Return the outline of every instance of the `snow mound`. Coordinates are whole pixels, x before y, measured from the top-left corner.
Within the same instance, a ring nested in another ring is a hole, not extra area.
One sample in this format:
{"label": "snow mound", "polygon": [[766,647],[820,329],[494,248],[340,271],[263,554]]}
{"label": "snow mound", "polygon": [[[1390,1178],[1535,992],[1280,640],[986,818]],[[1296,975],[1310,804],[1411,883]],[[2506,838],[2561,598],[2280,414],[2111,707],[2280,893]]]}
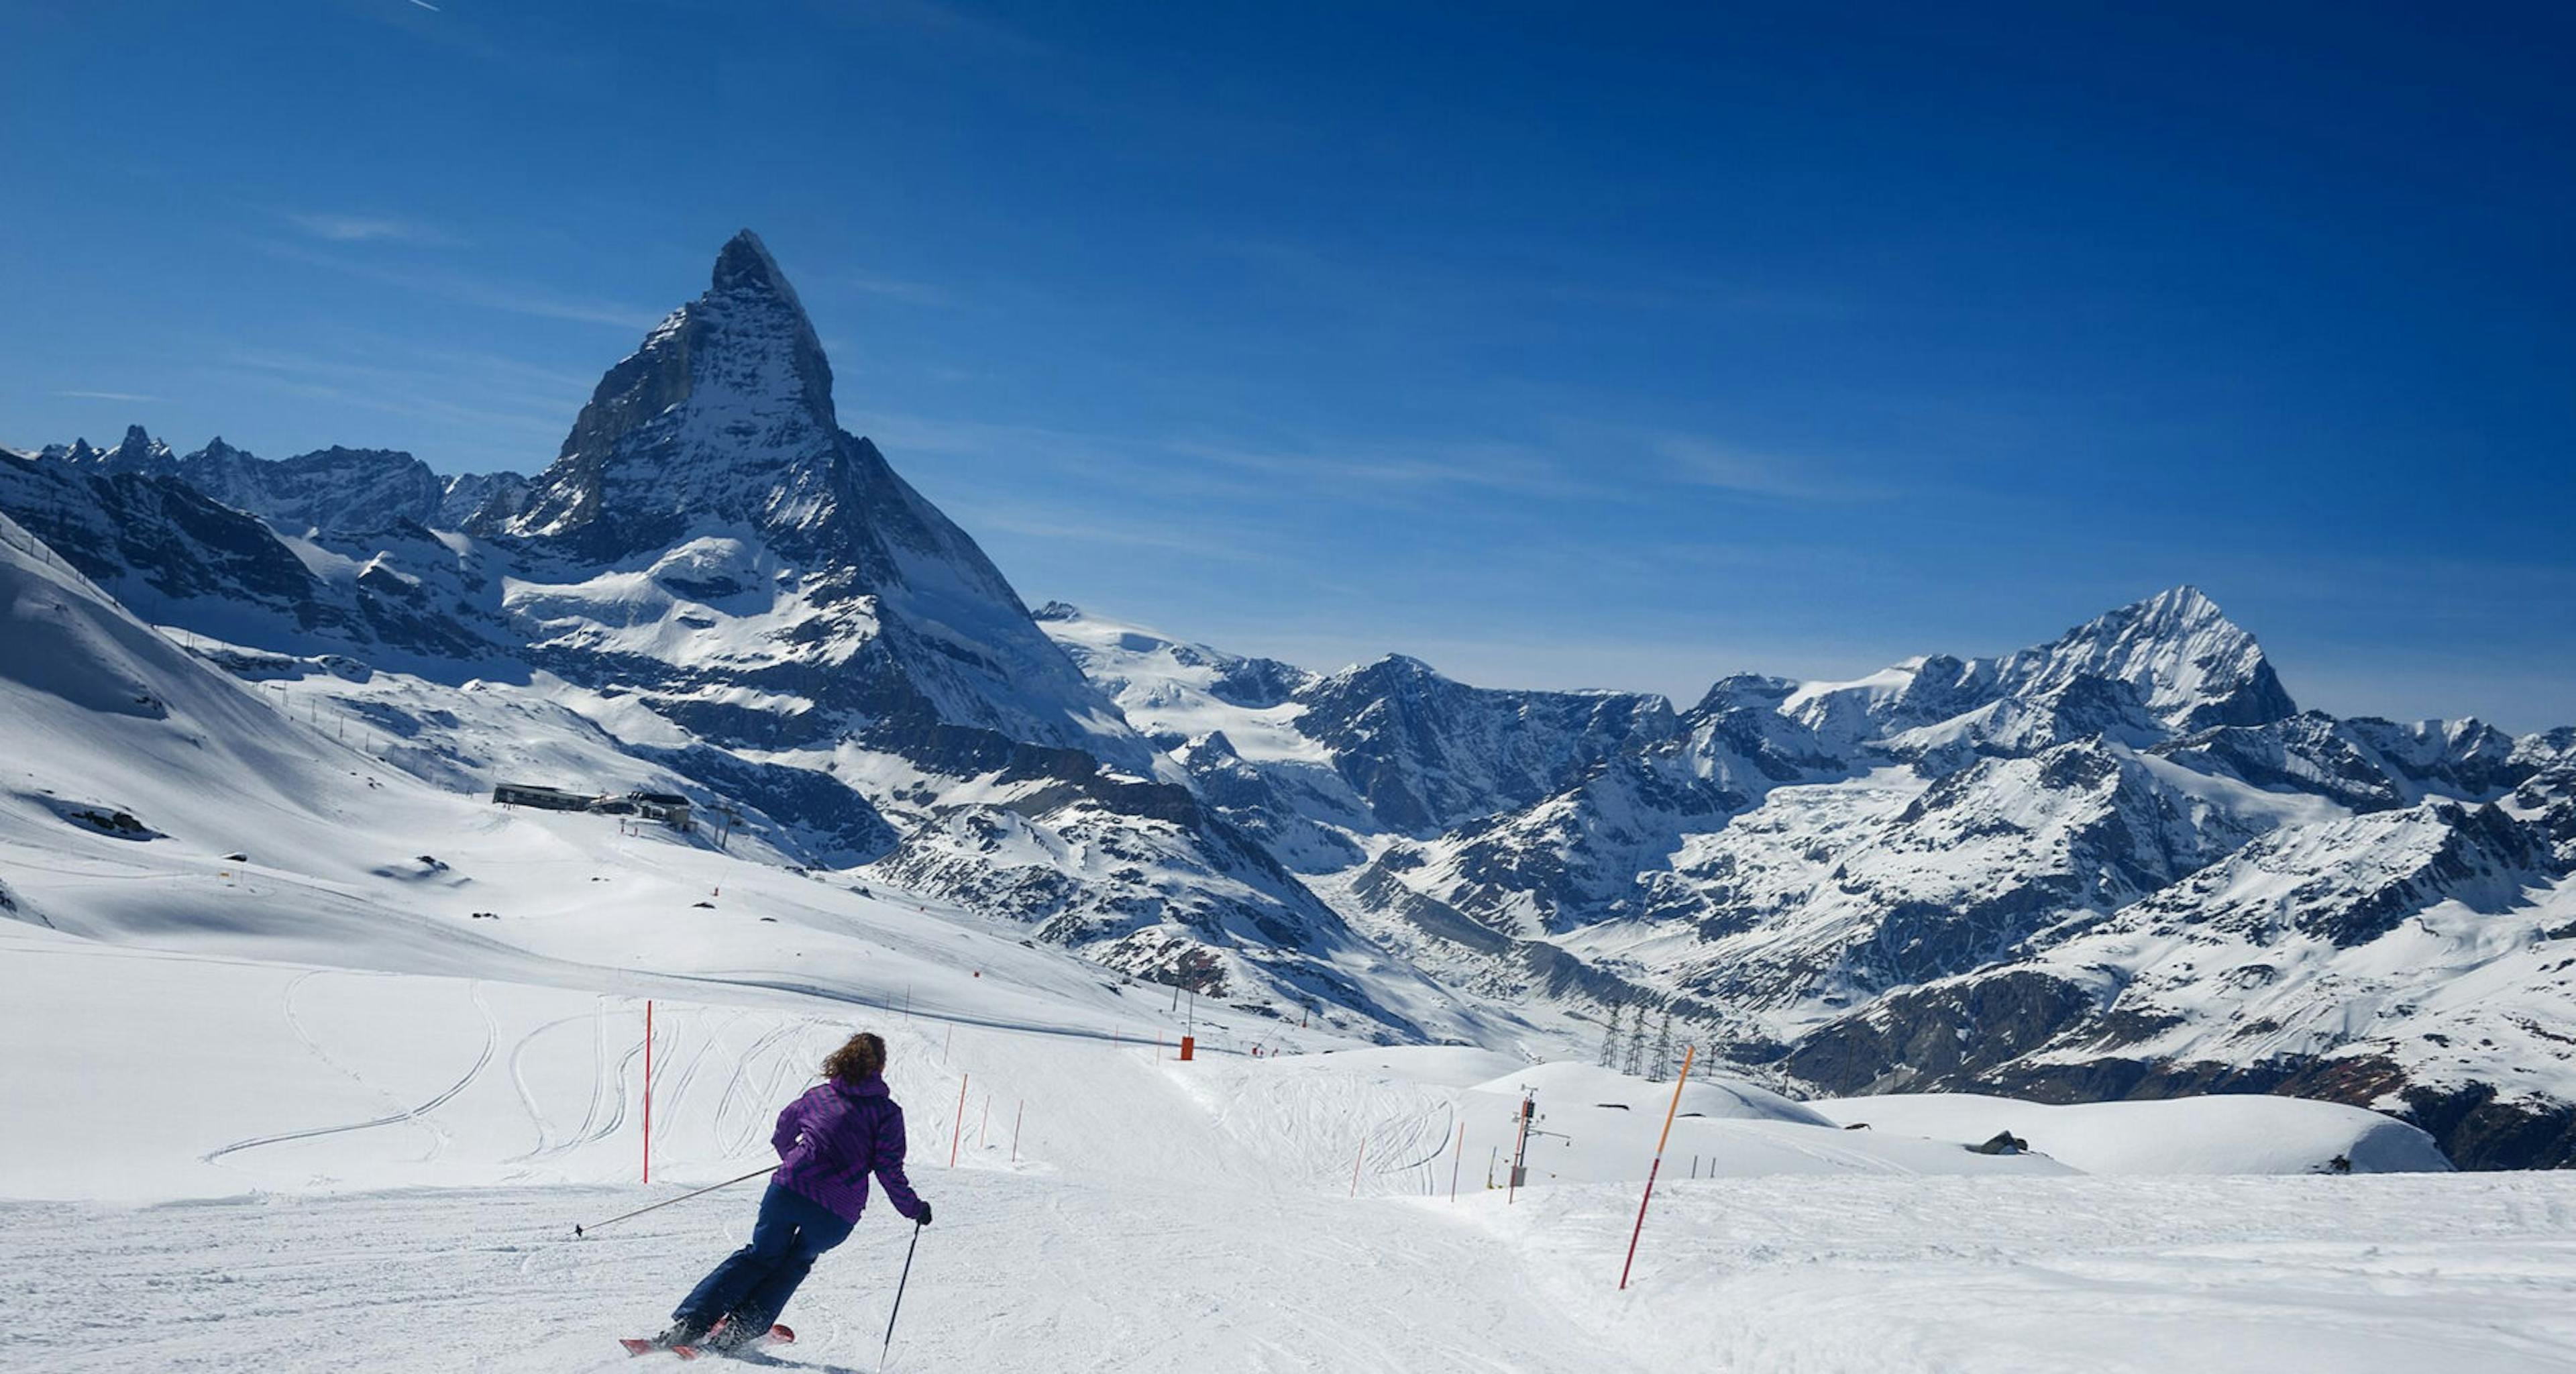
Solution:
{"label": "snow mound", "polygon": [[2146,1175],[2292,1174],[2325,1172],[2339,1156],[2357,1173],[2448,1172],[2452,1167],[2427,1132],[2361,1107],[2267,1095],[2233,1095],[2051,1106],[1976,1094],[1922,1094],[1829,1100],[1814,1104],[1820,1113],[1847,1126],[1866,1122],[1874,1133],[1894,1132],[1971,1145],[2007,1130],[2027,1141],[2030,1149],[2088,1173]]}

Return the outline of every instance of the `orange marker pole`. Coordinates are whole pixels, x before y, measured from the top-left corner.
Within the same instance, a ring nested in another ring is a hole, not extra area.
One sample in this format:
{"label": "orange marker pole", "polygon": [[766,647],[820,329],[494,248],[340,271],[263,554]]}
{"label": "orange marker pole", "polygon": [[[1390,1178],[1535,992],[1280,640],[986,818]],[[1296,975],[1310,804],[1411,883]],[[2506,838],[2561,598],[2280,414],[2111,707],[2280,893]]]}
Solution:
{"label": "orange marker pole", "polygon": [[653,1002],[647,999],[646,1038],[644,1049],[643,1120],[643,1149],[642,1182],[649,1185],[650,1177],[653,1023]]}
{"label": "orange marker pole", "polygon": [[1684,1062],[1677,1080],[1673,1097],[1641,1200],[1639,1211],[1619,1286],[1623,1292],[1627,1285],[1643,1223],[1663,1154],[1678,1108],[1678,1103],[1695,1055],[1695,1046],[1687,1046]]}
{"label": "orange marker pole", "polygon": [[962,1113],[967,1093],[968,1077],[961,1073],[961,1085],[955,1123],[952,1130],[952,1152],[950,1166],[954,1168],[957,1158],[958,1147],[962,1138]]}

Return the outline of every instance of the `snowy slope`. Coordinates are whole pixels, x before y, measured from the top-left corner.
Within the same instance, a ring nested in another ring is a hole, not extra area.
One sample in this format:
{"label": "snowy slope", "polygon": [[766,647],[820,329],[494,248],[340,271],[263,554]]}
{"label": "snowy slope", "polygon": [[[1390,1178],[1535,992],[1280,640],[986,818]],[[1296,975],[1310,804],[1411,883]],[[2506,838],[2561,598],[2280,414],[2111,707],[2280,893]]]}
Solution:
{"label": "snowy slope", "polygon": [[[0,1004],[0,1030],[19,1051],[0,1072],[0,1105],[17,1129],[0,1164],[0,1196],[92,1200],[0,1203],[0,1257],[23,1275],[12,1310],[12,1361],[40,1369],[627,1369],[610,1337],[654,1330],[673,1298],[744,1235],[750,1192],[722,1192],[574,1239],[571,1229],[760,1167],[770,1113],[854,1024],[888,1034],[893,1090],[909,1112],[912,1178],[940,1214],[918,1248],[890,1368],[1493,1370],[1556,1371],[1690,1368],[1713,1358],[1831,1370],[1952,1370],[1974,1348],[1995,1368],[2029,1367],[2410,1370],[2430,1346],[2487,1369],[2558,1368],[2575,1345],[2569,1190],[2549,1178],[2079,1178],[2062,1158],[1976,1155],[1942,1121],[1853,1132],[1740,1083],[1688,1086],[1628,1291],[1614,1288],[1670,1087],[1569,1063],[1518,1066],[1485,1050],[1375,1047],[1252,1059],[1235,1050],[1180,1064],[1127,1026],[1067,1035],[1018,1025],[993,981],[965,982],[943,1017],[859,1008],[785,989],[693,994],[640,978],[614,994],[499,979],[367,973],[118,948],[24,927],[0,946],[28,993]],[[776,1357],[793,1367],[873,1367],[905,1235],[880,1212],[821,1263],[786,1315],[804,1337]],[[2235,1150],[2263,1168],[2285,1159],[2275,1111],[2249,1132],[2216,1102],[2125,1114],[2123,1170],[2167,1159],[2187,1172]],[[1490,1190],[1524,1090],[1538,1095],[1527,1188]],[[654,993],[654,1187],[640,1188],[645,1023],[639,993]],[[2056,1111],[1990,1100],[1969,1105],[2044,1139]],[[135,1064],[150,1063],[156,1091],[129,1090]],[[2318,1150],[2353,1138],[2308,1131]]]}

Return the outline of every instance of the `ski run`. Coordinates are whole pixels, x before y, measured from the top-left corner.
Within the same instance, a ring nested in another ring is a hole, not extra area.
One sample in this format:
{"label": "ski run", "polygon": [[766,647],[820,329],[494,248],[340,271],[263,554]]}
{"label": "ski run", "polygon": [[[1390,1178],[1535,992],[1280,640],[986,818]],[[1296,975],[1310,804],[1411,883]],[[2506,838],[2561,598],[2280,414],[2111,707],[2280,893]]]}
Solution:
{"label": "ski run", "polygon": [[[1165,1015],[1017,1024],[1007,993],[972,1018],[857,1010],[786,992],[654,1000],[654,1185],[640,1186],[644,996],[469,977],[365,972],[103,944],[17,927],[0,951],[23,976],[0,1027],[19,1052],[0,1086],[11,1130],[0,1238],[11,1279],[0,1366],[41,1369],[627,1369],[614,1337],[657,1328],[674,1297],[747,1233],[754,1192],[724,1189],[576,1239],[572,1229],[758,1167],[772,1113],[851,1024],[881,1027],[912,1126],[912,1177],[940,1214],[923,1235],[889,1369],[1330,1370],[2568,1369],[2576,1338],[2576,1186],[2557,1174],[2450,1174],[2413,1130],[2357,1110],[2264,1097],[2053,1110],[1971,1098],[1792,1103],[1744,1083],[1688,1086],[1628,1291],[1615,1283],[1670,1088],[1576,1062],[1532,1066],[1481,1049],[1299,1045],[1256,1059],[1228,1048],[1178,1062]],[[826,1255],[786,1316],[801,1338],[758,1358],[805,1369],[872,1369],[909,1228],[878,1203],[847,1245]],[[1502,1185],[1524,1091],[1539,1103],[1526,1188]],[[1991,1127],[2029,1139],[2031,1154],[1988,1156],[1964,1147]],[[2363,1173],[2311,1172],[2318,1151],[2347,1154]]]}

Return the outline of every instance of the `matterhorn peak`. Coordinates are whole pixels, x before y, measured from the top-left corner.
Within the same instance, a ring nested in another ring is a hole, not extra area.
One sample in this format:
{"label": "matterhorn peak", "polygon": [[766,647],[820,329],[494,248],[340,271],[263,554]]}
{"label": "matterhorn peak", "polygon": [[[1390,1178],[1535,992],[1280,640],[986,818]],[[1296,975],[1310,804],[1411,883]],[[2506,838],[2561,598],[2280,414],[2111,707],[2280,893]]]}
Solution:
{"label": "matterhorn peak", "polygon": [[772,254],[754,231],[744,228],[728,241],[720,251],[712,275],[711,292],[756,291],[779,296],[802,314],[802,306]]}
{"label": "matterhorn peak", "polygon": [[662,546],[693,521],[709,519],[740,525],[809,524],[831,503],[832,475],[852,442],[839,430],[832,400],[832,374],[812,325],[773,256],[757,236],[745,229],[720,249],[707,291],[657,324],[636,351],[607,372],[573,426],[555,463],[534,481],[526,507],[510,524],[517,533],[568,538],[594,555],[614,558]]}

